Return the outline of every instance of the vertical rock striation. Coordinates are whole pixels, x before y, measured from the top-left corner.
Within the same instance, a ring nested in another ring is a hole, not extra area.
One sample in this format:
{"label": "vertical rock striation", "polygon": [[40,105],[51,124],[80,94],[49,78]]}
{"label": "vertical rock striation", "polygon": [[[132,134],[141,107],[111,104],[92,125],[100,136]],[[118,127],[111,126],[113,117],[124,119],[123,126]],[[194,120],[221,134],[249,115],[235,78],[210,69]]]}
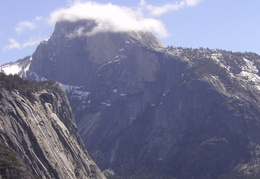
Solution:
{"label": "vertical rock striation", "polygon": [[[86,152],[83,144],[77,132],[77,130],[71,110],[65,94],[58,84],[52,82],[48,82],[28,84],[28,82],[23,82],[21,89],[19,85],[15,85],[15,87],[3,85],[5,86],[0,88],[0,124],[0,135],[1,141],[17,154],[21,157],[23,162],[27,164],[34,175],[40,178],[59,178],[63,179],[94,178],[105,178],[99,169]],[[11,81],[15,78],[8,77],[12,83],[19,83],[16,81]]]}

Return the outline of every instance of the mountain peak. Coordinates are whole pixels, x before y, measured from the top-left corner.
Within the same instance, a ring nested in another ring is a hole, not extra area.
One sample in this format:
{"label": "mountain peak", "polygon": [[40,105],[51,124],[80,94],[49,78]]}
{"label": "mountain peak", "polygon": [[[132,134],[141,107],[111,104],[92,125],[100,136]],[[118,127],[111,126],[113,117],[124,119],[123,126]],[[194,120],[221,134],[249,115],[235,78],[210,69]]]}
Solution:
{"label": "mountain peak", "polygon": [[81,84],[92,76],[95,70],[93,66],[99,68],[98,66],[111,61],[121,54],[125,50],[131,47],[143,48],[147,49],[158,50],[164,49],[162,44],[152,33],[145,31],[121,31],[117,32],[111,31],[98,31],[93,30],[99,25],[96,21],[90,20],[79,20],[74,22],[66,21],[61,21],[57,23],[54,31],[49,40],[39,45],[32,57],[34,59],[30,67],[30,70],[35,72],[39,75],[48,79],[57,80],[65,84],[72,83],[72,85],[77,85]]}
{"label": "mountain peak", "polygon": [[114,170],[115,174],[139,176],[140,172],[147,171],[143,176],[155,176],[152,178],[161,178],[157,175],[181,178],[231,178],[238,173],[242,177],[259,175],[260,167],[254,164],[259,161],[260,131],[260,120],[259,116],[260,108],[260,57],[253,53],[236,53],[222,50],[198,49],[175,47],[169,47],[158,51],[155,47],[161,47],[154,36],[147,32],[141,31],[114,32],[108,31],[93,33],[93,29],[99,25],[94,21],[81,21],[69,22],[65,21],[57,23],[55,31],[49,40],[39,45],[32,58],[28,76],[33,72],[39,76],[62,83],[67,94],[75,117],[79,132],[90,154],[101,168]]}
{"label": "mountain peak", "polygon": [[[103,29],[100,28],[100,24],[94,20],[80,20],[76,21],[72,21],[74,22],[67,21],[63,21],[57,22],[55,28],[54,32],[52,36],[56,37],[60,37],[63,36],[69,39],[78,38],[85,39],[85,41],[92,39],[99,42],[101,39],[103,42],[107,42],[110,40],[114,43],[119,43],[118,45],[122,47],[126,44],[130,43],[149,48],[155,49],[162,48],[163,44],[150,32],[146,30],[128,30],[128,31],[117,29],[119,30],[113,30],[116,28],[108,28],[112,25],[107,24],[107,27],[103,27],[105,28]],[[103,44],[93,44],[101,46]]]}

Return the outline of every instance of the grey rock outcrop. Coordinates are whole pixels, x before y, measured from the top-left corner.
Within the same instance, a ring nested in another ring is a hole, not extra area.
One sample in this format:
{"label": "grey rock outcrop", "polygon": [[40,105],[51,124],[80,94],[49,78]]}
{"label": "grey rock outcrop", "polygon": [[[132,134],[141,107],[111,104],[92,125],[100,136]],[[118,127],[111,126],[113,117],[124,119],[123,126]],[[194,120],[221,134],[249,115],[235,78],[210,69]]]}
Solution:
{"label": "grey rock outcrop", "polygon": [[[66,95],[57,83],[49,82],[27,84],[29,83],[23,81],[20,88],[20,81],[14,81],[15,87],[11,85],[13,78],[10,78],[8,88],[5,84],[0,90],[0,124],[0,139],[7,145],[9,149],[16,153],[33,173],[34,177],[45,178],[60,178],[64,179],[93,178],[105,178],[104,176],[85,150],[82,142],[78,134],[72,113]],[[22,176],[20,174],[13,178]],[[29,177],[20,177],[23,178],[31,178]],[[23,92],[24,88],[28,88]],[[1,79],[3,76],[1,73]]]}
{"label": "grey rock outcrop", "polygon": [[85,145],[91,156],[102,169],[111,169],[120,175],[130,175],[140,174],[144,177],[150,176],[186,178],[193,178],[197,179],[239,176],[259,176],[260,118],[260,56],[253,53],[237,53],[218,50],[174,48],[164,48],[154,36],[146,32],[100,33],[90,36],[86,35],[96,23],[89,21],[80,21],[76,22],[62,22],[58,23],[52,37],[47,41],[40,44],[32,57],[31,65],[27,77],[32,78],[39,77],[58,81],[63,84],[68,96],[76,121],[81,136]]}

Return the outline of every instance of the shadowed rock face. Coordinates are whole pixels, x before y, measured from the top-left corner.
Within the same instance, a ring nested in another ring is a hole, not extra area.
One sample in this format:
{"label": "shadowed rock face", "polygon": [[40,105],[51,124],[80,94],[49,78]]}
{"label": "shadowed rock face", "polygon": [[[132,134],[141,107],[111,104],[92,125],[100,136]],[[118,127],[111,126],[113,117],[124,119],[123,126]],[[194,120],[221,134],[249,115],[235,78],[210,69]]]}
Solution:
{"label": "shadowed rock face", "polygon": [[[14,153],[13,156],[21,163],[20,167],[16,167],[16,162],[9,159],[5,156],[1,156],[0,161],[6,161],[1,167],[1,173],[3,177],[8,176],[15,178],[19,177],[22,178],[72,178],[105,178],[99,169],[86,152],[77,131],[72,113],[65,94],[56,83],[42,83],[37,86],[38,90],[34,90],[35,86],[29,86],[27,81],[21,88],[22,91],[24,87],[32,89],[33,91],[28,94],[28,89],[25,94],[20,91],[19,85],[16,85],[17,89],[10,87],[1,87],[0,92],[0,120],[1,124],[0,129],[0,137],[2,142]],[[10,173],[15,167],[18,169],[16,173]],[[26,173],[26,167],[31,169]],[[2,170],[2,166],[5,170]]]}
{"label": "shadowed rock face", "polygon": [[58,24],[51,38],[46,42],[40,44],[34,54],[28,75],[33,73],[45,78],[55,80],[62,83],[68,95],[80,134],[86,147],[90,154],[102,169],[112,168],[118,175],[132,175],[136,173],[151,174],[155,176],[171,176],[179,178],[216,178],[222,175],[230,176],[235,175],[249,176],[259,175],[260,168],[257,164],[259,160],[260,134],[260,75],[260,57],[253,53],[236,53],[218,50],[173,48],[163,48],[155,37],[145,32],[111,33],[99,33],[92,36],[85,35],[95,26],[95,22],[85,21],[73,22],[75,23],[63,22]]}

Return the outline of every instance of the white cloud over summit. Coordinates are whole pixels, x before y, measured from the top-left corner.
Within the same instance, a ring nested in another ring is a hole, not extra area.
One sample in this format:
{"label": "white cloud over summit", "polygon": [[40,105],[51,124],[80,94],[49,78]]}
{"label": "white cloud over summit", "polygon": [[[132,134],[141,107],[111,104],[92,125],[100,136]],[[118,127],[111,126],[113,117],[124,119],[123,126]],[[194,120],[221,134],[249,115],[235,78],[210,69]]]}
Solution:
{"label": "white cloud over summit", "polygon": [[101,4],[94,2],[90,1],[84,2],[80,2],[78,1],[68,8],[60,9],[52,13],[50,17],[50,22],[53,23],[64,20],[75,21],[81,19],[89,19],[94,20],[99,24],[93,31],[93,33],[103,31],[114,31],[112,32],[135,30],[145,30],[152,31],[156,33],[160,36],[164,37],[168,35],[168,33],[164,25],[161,21],[154,18],[145,17],[143,13],[140,9],[137,9],[126,7],[114,5],[110,3],[105,4]]}
{"label": "white cloud over summit", "polygon": [[135,30],[143,30],[150,31],[154,32],[161,37],[164,37],[168,36],[168,32],[163,22],[155,17],[167,13],[171,11],[175,11],[185,7],[195,6],[203,0],[175,0],[170,3],[159,6],[155,6],[147,4],[145,0],[141,0],[137,7],[127,7],[115,5],[111,3],[103,4],[92,1],[85,1],[85,2],[78,0],[68,8],[63,8],[51,13],[49,23],[55,23],[62,20],[75,21],[81,19],[86,19],[95,20],[99,25],[94,29],[92,33],[103,31],[114,31],[112,32]]}
{"label": "white cloud over summit", "polygon": [[[161,3],[161,5],[153,5],[149,4],[144,0],[140,0],[139,4],[134,7],[130,7],[115,5],[111,3],[99,3],[89,0],[66,0],[69,6],[70,7],[59,9],[51,13],[48,19],[48,23],[54,24],[57,22],[65,20],[70,21],[76,21],[82,19],[87,19],[96,21],[97,25],[91,33],[84,34],[84,29],[78,29],[77,35],[91,35],[98,32],[104,32],[108,31],[117,32],[137,30],[150,31],[161,37],[168,37],[168,32],[164,24],[159,18],[159,16],[172,11],[176,11],[186,7],[197,6],[202,0],[168,0],[172,3]],[[44,28],[46,25],[46,19],[38,16],[30,21],[22,21],[17,24],[15,28],[15,31],[17,38],[9,38],[8,40],[9,44],[3,47],[4,52],[5,51],[13,49],[22,49],[28,47],[37,45],[41,41],[39,37],[37,38],[32,37],[33,31],[40,28]],[[24,42],[20,42],[22,35],[27,35],[30,34],[30,39]],[[25,34],[29,30],[31,34],[27,33]]]}

